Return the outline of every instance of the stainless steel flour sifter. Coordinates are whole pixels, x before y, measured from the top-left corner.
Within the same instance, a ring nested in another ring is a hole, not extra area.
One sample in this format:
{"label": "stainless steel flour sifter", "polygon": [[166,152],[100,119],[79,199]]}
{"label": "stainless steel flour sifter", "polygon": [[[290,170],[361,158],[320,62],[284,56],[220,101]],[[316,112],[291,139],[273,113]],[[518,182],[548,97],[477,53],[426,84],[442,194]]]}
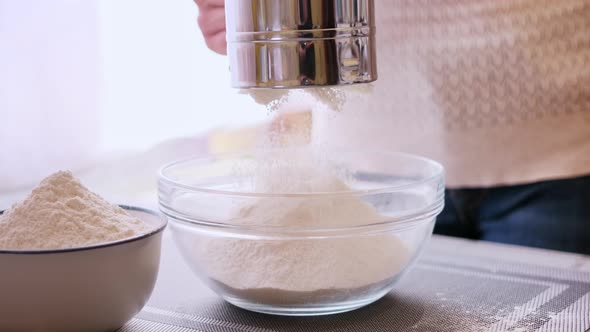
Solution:
{"label": "stainless steel flour sifter", "polygon": [[341,85],[371,82],[377,80],[374,16],[374,0],[226,0],[226,19],[228,50],[232,86],[236,88],[291,88]]}

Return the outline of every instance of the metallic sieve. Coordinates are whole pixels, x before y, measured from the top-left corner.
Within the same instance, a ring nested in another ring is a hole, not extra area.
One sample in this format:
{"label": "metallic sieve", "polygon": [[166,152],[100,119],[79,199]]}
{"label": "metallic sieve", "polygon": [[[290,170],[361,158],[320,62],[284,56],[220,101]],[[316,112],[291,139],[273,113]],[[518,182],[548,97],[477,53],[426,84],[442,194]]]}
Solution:
{"label": "metallic sieve", "polygon": [[226,0],[226,19],[227,37],[231,76],[231,85],[236,88],[291,88],[340,85],[371,82],[377,80],[374,16],[374,0]]}

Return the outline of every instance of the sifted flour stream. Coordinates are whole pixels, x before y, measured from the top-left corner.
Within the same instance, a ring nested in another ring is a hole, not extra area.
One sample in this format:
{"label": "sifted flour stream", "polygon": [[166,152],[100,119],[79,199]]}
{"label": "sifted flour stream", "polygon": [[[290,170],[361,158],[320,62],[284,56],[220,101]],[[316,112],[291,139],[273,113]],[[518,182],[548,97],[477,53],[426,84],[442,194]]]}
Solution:
{"label": "sifted flour stream", "polygon": [[[315,303],[333,301],[346,301],[359,294],[372,293],[385,289],[407,264],[413,254],[396,235],[387,232],[364,234],[351,230],[343,236],[327,236],[318,238],[300,237],[285,237],[283,233],[273,237],[250,238],[238,235],[234,237],[216,237],[208,235],[198,239],[179,237],[182,246],[191,248],[188,252],[196,257],[213,283],[233,296],[260,303],[280,305]],[[279,195],[258,197],[256,201],[236,208],[231,213],[232,217],[229,222],[237,226],[270,229],[274,228],[298,230],[346,228],[382,222],[386,221],[372,205],[356,197],[340,175],[326,162],[325,151],[317,149],[284,150],[271,156],[260,153],[254,166],[250,165],[247,171],[246,181],[257,192],[281,194],[302,193],[317,195]],[[280,112],[283,104],[295,100],[301,102],[299,93],[306,94],[337,114],[343,109],[347,96],[355,97],[366,95],[372,90],[370,84],[351,87],[308,88],[295,92],[288,90],[254,89],[244,91],[258,103],[266,105],[269,111]],[[285,133],[277,128],[278,132],[271,132],[264,143],[263,149],[278,149]],[[238,178],[244,178],[243,174],[236,174]]]}

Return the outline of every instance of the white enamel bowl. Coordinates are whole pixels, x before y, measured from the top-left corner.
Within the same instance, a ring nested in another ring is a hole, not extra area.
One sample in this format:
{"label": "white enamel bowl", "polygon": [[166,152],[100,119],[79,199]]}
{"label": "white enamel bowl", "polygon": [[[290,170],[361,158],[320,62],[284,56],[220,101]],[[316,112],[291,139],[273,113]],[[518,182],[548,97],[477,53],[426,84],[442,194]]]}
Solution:
{"label": "white enamel bowl", "polygon": [[40,250],[30,251],[0,250],[0,331],[22,332],[81,331],[114,331],[122,326],[141,310],[149,298],[154,287],[159,268],[162,232],[167,222],[157,213],[134,207],[121,206],[127,211],[147,223],[152,230],[148,233],[137,237],[87,247],[57,250]]}

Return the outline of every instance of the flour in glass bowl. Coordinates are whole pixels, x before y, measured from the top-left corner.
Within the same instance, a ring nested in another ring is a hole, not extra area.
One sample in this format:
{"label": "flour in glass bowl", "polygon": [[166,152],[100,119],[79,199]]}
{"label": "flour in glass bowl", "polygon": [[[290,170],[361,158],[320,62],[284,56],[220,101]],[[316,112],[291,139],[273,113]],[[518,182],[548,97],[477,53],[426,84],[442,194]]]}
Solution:
{"label": "flour in glass bowl", "polygon": [[61,171],[48,177],[41,182],[24,201],[16,204],[0,216],[0,250],[41,250],[62,249],[82,247],[115,241],[140,235],[148,231],[148,226],[142,221],[130,215],[120,207],[111,204],[87,189],[69,172]]}
{"label": "flour in glass bowl", "polygon": [[[274,239],[206,238],[194,244],[195,252],[210,277],[221,286],[245,297],[266,303],[286,304],[334,297],[348,291],[360,291],[388,283],[393,278],[407,265],[411,252],[395,234],[384,233],[361,236],[354,232],[347,237],[330,237],[322,239],[292,239],[278,238]],[[311,167],[304,169],[291,168],[281,172],[275,169],[257,183],[284,192],[299,192],[311,189],[317,192],[342,192],[338,195],[322,195],[297,198],[289,197],[261,197],[254,203],[239,207],[233,213],[232,224],[237,226],[254,227],[268,226],[302,230],[308,229],[343,228],[382,222],[386,219],[377,213],[374,207],[351,194],[344,194],[351,189],[341,180],[328,172]],[[279,181],[279,174],[281,179],[291,179],[286,182]]]}

